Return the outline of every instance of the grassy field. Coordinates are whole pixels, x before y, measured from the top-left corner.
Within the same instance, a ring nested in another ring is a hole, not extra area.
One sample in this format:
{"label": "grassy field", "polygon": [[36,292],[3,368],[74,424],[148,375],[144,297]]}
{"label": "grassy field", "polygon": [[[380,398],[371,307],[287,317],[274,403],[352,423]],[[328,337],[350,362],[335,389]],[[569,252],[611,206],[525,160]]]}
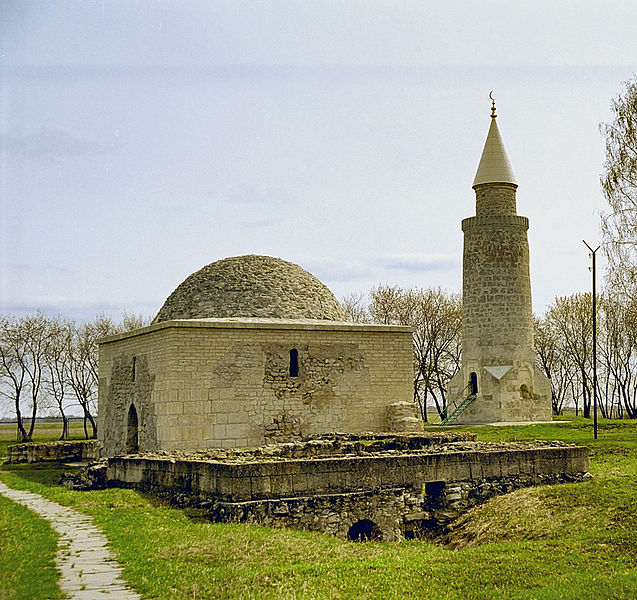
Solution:
{"label": "grassy field", "polygon": [[[34,441],[54,441],[59,439],[62,431],[62,424],[49,422],[37,422],[34,431]],[[13,423],[0,423],[0,456],[4,456],[6,452],[6,446],[18,443],[20,443],[17,437],[17,426]],[[82,421],[71,421],[69,425],[69,439],[85,439]]]}
{"label": "grassy field", "polygon": [[[240,525],[208,523],[132,490],[77,492],[56,485],[62,468],[47,466],[3,466],[0,478],[13,487],[32,490],[91,515],[107,535],[130,583],[146,598],[257,598],[261,599],[360,598],[396,599],[409,598],[448,599],[491,598],[537,599],[567,598],[580,599],[607,598],[634,599],[637,595],[637,422],[600,421],[600,438],[594,443],[589,422],[576,418],[571,422],[537,426],[474,428],[482,440],[558,439],[590,445],[593,479],[585,483],[526,489],[494,499],[464,516],[443,546],[420,541],[355,544],[321,534]],[[41,568],[19,558],[23,551],[33,551],[48,565],[52,554],[49,537],[29,545],[30,533],[0,552],[1,576],[20,569],[27,573],[22,581],[32,582]],[[47,532],[46,523],[35,529],[27,511],[0,512],[0,531],[19,537],[16,530]],[[29,589],[28,598],[54,597],[42,583]]]}

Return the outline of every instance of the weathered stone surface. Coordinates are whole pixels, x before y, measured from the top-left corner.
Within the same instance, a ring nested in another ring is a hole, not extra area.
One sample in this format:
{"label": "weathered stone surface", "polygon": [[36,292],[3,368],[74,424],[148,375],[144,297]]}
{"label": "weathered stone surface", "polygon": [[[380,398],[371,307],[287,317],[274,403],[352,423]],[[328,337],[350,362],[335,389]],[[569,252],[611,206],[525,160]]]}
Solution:
{"label": "weathered stone surface", "polygon": [[100,445],[98,440],[77,440],[67,441],[61,441],[42,443],[32,442],[13,445],[7,448],[7,456],[6,463],[26,463],[45,461],[63,461],[67,462],[80,461],[90,461],[97,460],[100,455]]}
{"label": "weathered stone surface", "polygon": [[394,432],[422,432],[424,428],[424,423],[422,419],[417,416],[416,409],[414,402],[409,402],[403,401],[389,404],[387,407],[387,430]]}
{"label": "weathered stone surface", "polygon": [[477,434],[469,432],[429,431],[423,434],[405,433],[364,433],[356,434],[334,433],[318,435],[302,441],[282,442],[254,448],[242,448],[214,449],[195,451],[164,450],[145,452],[136,456],[140,458],[199,461],[216,461],[240,464],[251,464],[256,461],[285,459],[324,458],[354,455],[361,456],[372,454],[404,452],[427,449],[433,452],[440,452],[450,448],[461,449],[493,448],[492,444],[474,443],[464,447],[463,442],[475,442]]}
{"label": "weathered stone surface", "polygon": [[[285,500],[267,500],[240,502],[219,502],[214,504],[209,511],[209,517],[216,521],[250,523],[278,527],[286,527],[329,533],[343,539],[351,538],[350,530],[356,523],[366,520],[371,521],[378,529],[378,533],[373,539],[388,541],[404,539],[408,531],[418,526],[422,516],[428,515],[423,510],[412,510],[422,505],[422,499],[413,494],[412,490],[400,488],[371,491],[317,495],[289,498]],[[417,516],[407,520],[406,515]]]}
{"label": "weathered stone surface", "polygon": [[152,401],[152,394],[154,389],[155,375],[149,370],[149,355],[142,351],[133,358],[122,354],[115,355],[111,364],[111,385],[101,390],[108,407],[107,411],[100,408],[101,425],[99,431],[102,446],[112,453],[127,453],[127,440],[128,416],[133,405],[138,419],[137,436],[138,447],[149,449],[157,449],[157,418]]}
{"label": "weathered stone surface", "polygon": [[234,317],[257,317],[299,319],[324,319],[336,321],[346,321],[345,313],[329,289],[316,278],[298,265],[278,258],[256,255],[246,255],[227,258],[210,264],[189,276],[168,298],[153,321],[155,323],[167,320]]}
{"label": "weathered stone surface", "polygon": [[166,497],[180,505],[205,509],[213,519],[296,527],[325,531],[347,538],[351,528],[360,521],[371,521],[385,540],[422,535],[428,531],[441,531],[464,510],[492,496],[530,485],[582,480],[588,470],[588,452],[586,448],[555,442],[495,443],[474,442],[453,434],[425,435],[341,436],[249,450],[223,451],[189,454],[177,452],[158,452],[135,457],[108,458],[107,477],[109,486],[133,487]]}
{"label": "weathered stone surface", "polygon": [[101,459],[87,466],[86,468],[63,474],[60,483],[66,487],[78,490],[84,490],[105,489],[107,486],[107,468],[108,464],[106,459]]}
{"label": "weathered stone surface", "polygon": [[[105,456],[126,453],[131,406],[135,407],[139,451],[162,449],[195,451],[224,447],[257,447],[269,442],[300,439],[331,432],[387,432],[386,405],[398,401],[412,401],[412,329],[405,327],[336,323],[329,321],[295,321],[241,318],[231,319],[167,321],[100,340],[99,375],[99,434]],[[291,349],[296,351],[298,368],[295,374],[290,372]]]}

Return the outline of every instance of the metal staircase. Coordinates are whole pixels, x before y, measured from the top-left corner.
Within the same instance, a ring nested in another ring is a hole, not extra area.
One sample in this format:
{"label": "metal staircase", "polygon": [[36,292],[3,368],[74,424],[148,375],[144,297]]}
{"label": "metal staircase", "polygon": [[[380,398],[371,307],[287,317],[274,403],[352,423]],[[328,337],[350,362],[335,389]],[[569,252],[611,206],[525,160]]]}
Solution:
{"label": "metal staircase", "polygon": [[471,383],[462,390],[458,396],[464,399],[458,404],[455,399],[451,401],[450,405],[453,405],[453,410],[449,413],[450,406],[447,407],[447,416],[441,421],[440,425],[449,425],[453,424],[464,410],[476,399],[477,395],[473,393],[470,393],[466,396],[463,395],[472,387]]}

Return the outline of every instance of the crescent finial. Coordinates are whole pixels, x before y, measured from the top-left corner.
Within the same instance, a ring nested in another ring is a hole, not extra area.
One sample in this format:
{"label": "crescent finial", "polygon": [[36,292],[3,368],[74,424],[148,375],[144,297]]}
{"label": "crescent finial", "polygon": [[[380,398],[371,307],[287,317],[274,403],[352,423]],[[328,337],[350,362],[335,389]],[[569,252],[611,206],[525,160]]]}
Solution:
{"label": "crescent finial", "polygon": [[496,118],[497,117],[496,112],[495,99],[493,96],[493,90],[491,90],[489,94],[489,98],[492,100],[491,115],[492,118]]}

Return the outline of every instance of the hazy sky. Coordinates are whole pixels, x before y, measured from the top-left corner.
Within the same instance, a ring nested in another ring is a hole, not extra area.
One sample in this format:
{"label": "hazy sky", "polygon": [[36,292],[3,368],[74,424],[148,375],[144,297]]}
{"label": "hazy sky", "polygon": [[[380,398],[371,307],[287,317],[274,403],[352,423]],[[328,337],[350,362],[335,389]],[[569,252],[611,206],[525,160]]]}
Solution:
{"label": "hazy sky", "polygon": [[250,253],[268,254],[296,262],[322,279],[338,297],[383,283],[461,290],[462,219],[474,213],[473,179],[489,125],[491,88],[497,100],[499,127],[518,181],[518,213],[530,217],[531,273],[536,313],[557,296],[590,289],[589,258],[581,240],[598,243],[598,213],[605,207],[598,183],[605,153],[598,123],[611,119],[610,100],[635,73],[637,5],[634,1],[359,1],[133,1],[85,1],[31,2],[4,0],[0,5],[0,311],[17,313],[41,309],[83,319],[102,311],[117,316],[125,309],[153,316],[168,295],[188,274],[219,258]]}

